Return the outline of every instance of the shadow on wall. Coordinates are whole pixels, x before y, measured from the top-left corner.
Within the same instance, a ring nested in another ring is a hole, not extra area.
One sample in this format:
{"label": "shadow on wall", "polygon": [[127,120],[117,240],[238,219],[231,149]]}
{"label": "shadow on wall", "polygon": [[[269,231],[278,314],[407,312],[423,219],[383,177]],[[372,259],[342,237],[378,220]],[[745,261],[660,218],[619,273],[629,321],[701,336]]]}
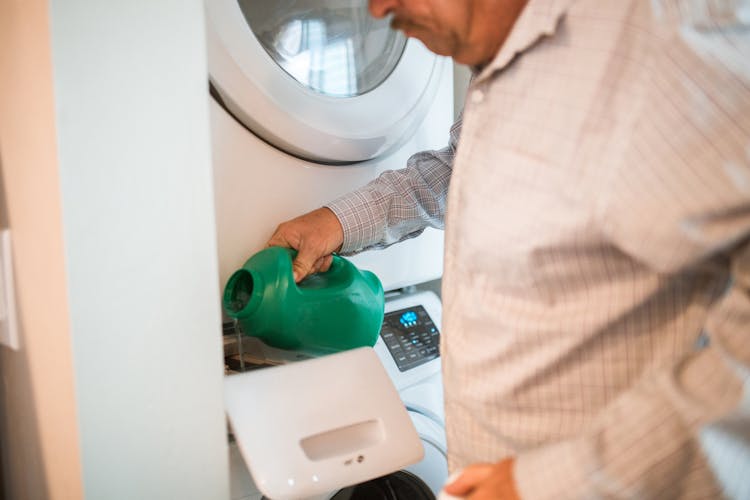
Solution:
{"label": "shadow on wall", "polygon": [[3,179],[2,158],[2,153],[0,150],[0,230],[5,229],[9,227],[8,212],[4,183]]}
{"label": "shadow on wall", "polygon": [[[46,479],[45,468],[41,451],[41,440],[36,423],[39,417],[35,402],[27,352],[23,347],[17,352],[0,344],[0,500],[23,500],[49,497]],[[2,150],[0,150],[0,229],[10,228],[10,221],[2,158]]]}
{"label": "shadow on wall", "polygon": [[[0,400],[2,407],[0,413],[0,500],[4,500],[9,497],[6,493],[6,483],[5,479],[6,475],[7,452],[6,447],[1,443],[6,443],[7,429],[7,423],[5,418],[6,412],[6,401],[4,388],[5,382],[5,378],[2,364],[0,364],[0,375],[2,375],[2,382],[0,385]],[[8,211],[3,178],[2,161],[2,154],[0,151],[0,231],[9,227],[8,216]]]}

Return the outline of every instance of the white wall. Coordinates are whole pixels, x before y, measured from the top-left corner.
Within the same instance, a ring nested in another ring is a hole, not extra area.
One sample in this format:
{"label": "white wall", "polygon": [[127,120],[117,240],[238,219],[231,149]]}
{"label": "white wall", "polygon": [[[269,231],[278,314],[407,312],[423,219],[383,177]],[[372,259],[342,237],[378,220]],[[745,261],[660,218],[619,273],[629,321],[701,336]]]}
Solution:
{"label": "white wall", "polygon": [[470,68],[464,65],[461,65],[454,63],[453,67],[454,69],[454,114],[456,119],[463,110],[465,98],[472,74]]}
{"label": "white wall", "polygon": [[228,497],[227,456],[222,397],[223,367],[217,277],[202,3],[198,0],[103,2],[79,0],[50,0],[50,9],[63,223],[84,494],[90,499],[219,499]]}

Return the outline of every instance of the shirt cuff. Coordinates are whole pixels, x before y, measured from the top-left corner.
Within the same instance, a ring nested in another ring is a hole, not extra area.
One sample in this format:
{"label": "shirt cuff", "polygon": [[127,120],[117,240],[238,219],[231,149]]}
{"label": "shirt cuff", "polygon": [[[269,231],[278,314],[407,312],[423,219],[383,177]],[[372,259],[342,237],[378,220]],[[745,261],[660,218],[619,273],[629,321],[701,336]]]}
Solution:
{"label": "shirt cuff", "polygon": [[339,254],[348,255],[356,253],[379,242],[382,237],[382,229],[377,222],[379,220],[374,211],[375,204],[369,198],[365,192],[355,191],[340,197],[324,206],[329,209],[337,216],[342,227],[344,236],[342,247]]}

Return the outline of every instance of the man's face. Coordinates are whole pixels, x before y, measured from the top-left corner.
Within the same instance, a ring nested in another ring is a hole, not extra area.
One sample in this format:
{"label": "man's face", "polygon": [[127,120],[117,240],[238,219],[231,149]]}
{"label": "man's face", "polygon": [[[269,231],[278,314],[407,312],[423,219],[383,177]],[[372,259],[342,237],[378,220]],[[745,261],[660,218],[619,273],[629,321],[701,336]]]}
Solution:
{"label": "man's face", "polygon": [[377,18],[381,18],[389,14],[393,14],[392,28],[403,31],[407,36],[416,38],[423,42],[429,49],[438,54],[452,57],[461,52],[461,47],[468,35],[469,1],[451,0],[370,0],[369,5],[370,13]]}
{"label": "man's face", "polygon": [[389,14],[393,15],[392,28],[401,30],[408,36],[416,38],[423,42],[429,49],[438,54],[452,57],[456,62],[469,65],[480,65],[489,62],[499,49],[523,8],[528,0],[369,0],[369,10],[374,17],[381,18]]}

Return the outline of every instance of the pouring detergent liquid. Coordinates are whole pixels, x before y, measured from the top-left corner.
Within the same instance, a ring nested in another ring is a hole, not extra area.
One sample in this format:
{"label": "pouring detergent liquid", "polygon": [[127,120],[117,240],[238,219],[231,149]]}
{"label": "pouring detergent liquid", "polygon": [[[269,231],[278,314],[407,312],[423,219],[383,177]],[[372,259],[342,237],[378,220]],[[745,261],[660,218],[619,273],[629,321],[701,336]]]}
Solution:
{"label": "pouring detergent liquid", "polygon": [[223,294],[223,305],[228,315],[238,320],[244,333],[258,338],[271,347],[289,350],[303,349],[324,352],[335,352],[365,346],[374,346],[381,328],[384,312],[384,294],[382,284],[372,272],[360,270],[345,258],[335,255],[329,271],[310,276],[297,284],[294,280],[292,266],[296,251],[280,247],[269,247],[251,256],[242,267],[230,276]]}

